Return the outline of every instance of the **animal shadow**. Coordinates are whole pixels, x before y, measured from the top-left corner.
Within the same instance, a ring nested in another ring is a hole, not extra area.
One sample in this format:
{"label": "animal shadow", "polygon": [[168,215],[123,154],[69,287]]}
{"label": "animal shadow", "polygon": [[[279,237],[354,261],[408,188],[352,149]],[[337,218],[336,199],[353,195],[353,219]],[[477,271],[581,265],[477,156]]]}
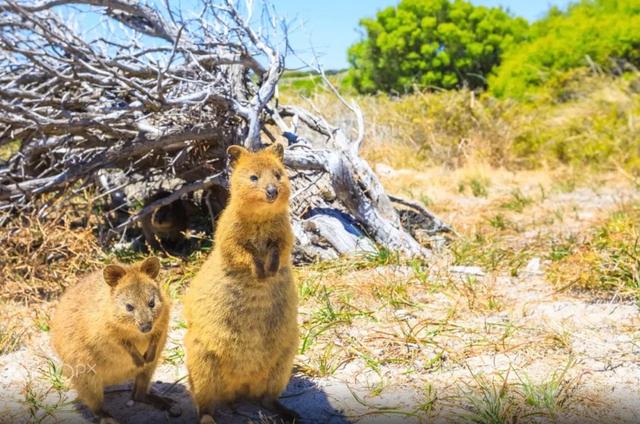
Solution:
{"label": "animal shadow", "polygon": [[[105,391],[104,409],[122,424],[147,424],[163,422],[175,424],[188,423],[192,424],[198,422],[196,409],[187,387],[182,384],[156,382],[152,386],[152,392],[173,399],[181,409],[182,413],[179,417],[171,417],[168,412],[159,410],[150,405],[137,402],[130,404],[132,384],[128,384],[108,387]],[[309,379],[301,376],[293,376],[280,400],[285,406],[297,412],[302,418],[301,424],[327,423],[332,424],[345,424],[350,422],[340,411],[336,410],[330,402],[326,394],[316,383]],[[216,423],[237,424],[251,422],[270,422],[277,423],[281,422],[280,418],[274,415],[250,402],[240,401],[233,405],[217,410],[215,416]],[[91,412],[79,403],[76,407],[84,418],[83,422],[95,420]]]}
{"label": "animal shadow", "polygon": [[[313,381],[303,376],[292,376],[287,388],[280,398],[280,402],[289,409],[298,413],[302,417],[301,424],[346,424],[350,422],[342,413],[334,408],[325,392]],[[216,411],[214,418],[216,423],[231,424],[260,423],[278,424],[284,422],[280,417],[265,410],[250,402],[240,401],[226,408],[221,408]]]}
{"label": "animal shadow", "polygon": [[[107,387],[105,391],[104,409],[115,419],[122,424],[135,424],[168,423],[176,424],[187,423],[192,424],[198,422],[196,410],[187,387],[183,384],[154,382],[151,389],[152,393],[173,399],[182,411],[181,415],[177,417],[170,416],[168,412],[160,410],[148,404],[137,402],[131,402],[132,390],[132,384],[117,385]],[[76,407],[85,420],[99,422],[84,405],[77,404]]]}

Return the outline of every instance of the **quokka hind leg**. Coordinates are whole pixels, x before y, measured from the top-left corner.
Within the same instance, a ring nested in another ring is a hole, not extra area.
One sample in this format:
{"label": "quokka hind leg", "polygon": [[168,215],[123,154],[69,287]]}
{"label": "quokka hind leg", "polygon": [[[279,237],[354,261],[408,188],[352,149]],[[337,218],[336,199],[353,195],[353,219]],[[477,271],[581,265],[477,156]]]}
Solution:
{"label": "quokka hind leg", "polygon": [[264,408],[274,412],[281,416],[287,422],[301,422],[300,416],[294,411],[281,404],[278,400],[279,395],[285,390],[290,379],[293,359],[293,350],[289,350],[282,353],[278,361],[270,372],[268,382],[267,389],[261,399],[261,404]]}
{"label": "quokka hind leg", "polygon": [[215,422],[213,418],[215,409],[223,403],[222,395],[218,390],[220,384],[216,382],[219,378],[219,364],[217,358],[214,353],[207,350],[197,339],[190,337],[188,333],[185,342],[187,348],[186,363],[189,375],[190,387],[194,402],[197,406],[201,424],[209,424]]}
{"label": "quokka hind leg", "polygon": [[101,381],[93,375],[82,375],[72,378],[72,384],[78,394],[78,400],[88,407],[97,418],[98,416],[100,424],[118,424],[118,421],[113,418],[104,408],[104,388]]}
{"label": "quokka hind leg", "polygon": [[149,404],[159,409],[168,411],[171,416],[176,417],[182,414],[181,408],[176,403],[173,399],[156,395],[150,392],[150,382],[153,372],[153,368],[147,368],[136,376],[132,393],[132,399],[135,401]]}
{"label": "quokka hind leg", "polygon": [[201,424],[214,423],[213,417],[217,407],[221,406],[222,401],[212,386],[214,376],[212,373],[204,372],[201,369],[196,375],[190,373],[191,390],[194,402],[196,404]]}

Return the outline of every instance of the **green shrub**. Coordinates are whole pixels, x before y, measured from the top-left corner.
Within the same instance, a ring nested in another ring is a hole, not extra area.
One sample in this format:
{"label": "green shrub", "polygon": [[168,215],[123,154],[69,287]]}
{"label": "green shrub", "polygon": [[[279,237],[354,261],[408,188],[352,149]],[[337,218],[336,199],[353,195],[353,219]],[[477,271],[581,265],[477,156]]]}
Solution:
{"label": "green shrub", "polygon": [[[557,90],[566,84],[567,70],[588,66],[596,70],[614,71],[618,72],[632,68],[628,65],[640,66],[640,0],[583,0],[569,6],[565,13],[554,7],[548,13],[546,17],[534,23],[529,30],[528,40],[505,51],[501,64],[495,70],[495,74],[489,78],[489,86],[493,95],[526,98],[537,93],[537,89],[543,86]],[[556,100],[565,100],[571,96],[571,92],[556,96]]]}
{"label": "green shrub", "polygon": [[525,19],[512,17],[502,9],[476,6],[465,0],[401,0],[397,7],[389,7],[378,12],[375,19],[362,19],[359,24],[366,30],[366,38],[349,48],[349,60],[352,66],[348,76],[349,81],[359,92],[406,92],[416,88],[433,87],[452,88],[466,86],[470,88],[486,86],[486,76],[500,61],[503,50],[521,38],[526,31],[527,25]]}

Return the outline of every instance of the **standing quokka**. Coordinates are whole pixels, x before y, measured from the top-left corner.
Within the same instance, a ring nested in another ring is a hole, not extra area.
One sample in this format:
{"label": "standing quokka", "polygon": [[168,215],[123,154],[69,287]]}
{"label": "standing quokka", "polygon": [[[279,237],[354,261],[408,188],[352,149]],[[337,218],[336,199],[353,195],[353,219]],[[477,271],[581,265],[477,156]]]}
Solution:
{"label": "standing quokka", "polygon": [[66,291],[55,311],[51,327],[52,345],[63,363],[63,371],[78,393],[78,399],[88,406],[94,414],[101,418],[101,423],[113,423],[117,422],[103,409],[104,388],[109,385],[118,384],[134,379],[133,400],[151,404],[162,409],[168,409],[172,415],[180,415],[180,410],[172,400],[148,393],[151,378],[166,340],[170,313],[170,303],[168,298],[155,280],[160,270],[160,263],[157,258],[151,257],[132,266],[108,265],[103,271],[91,274]]}
{"label": "standing quokka", "polygon": [[185,339],[187,365],[192,392],[199,411],[201,423],[212,423],[215,408],[239,399],[253,400],[291,422],[299,416],[278,402],[278,397],[288,384],[298,343],[297,314],[297,292],[292,276],[291,254],[293,238],[288,205],[290,190],[288,178],[282,163],[283,147],[275,145],[255,153],[238,146],[232,146],[227,149],[232,170],[230,182],[230,199],[217,224],[214,249],[192,282],[185,296],[185,315],[188,327]]}

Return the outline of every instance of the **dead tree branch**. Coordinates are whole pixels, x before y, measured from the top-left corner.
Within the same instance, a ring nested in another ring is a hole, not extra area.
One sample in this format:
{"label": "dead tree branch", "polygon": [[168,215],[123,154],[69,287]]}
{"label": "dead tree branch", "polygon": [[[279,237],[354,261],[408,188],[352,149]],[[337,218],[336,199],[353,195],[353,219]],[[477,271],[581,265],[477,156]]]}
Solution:
{"label": "dead tree branch", "polygon": [[[185,195],[224,184],[224,152],[230,144],[242,144],[253,150],[262,148],[262,132],[273,142],[274,123],[288,143],[285,158],[294,185],[293,216],[298,233],[300,251],[319,252],[312,240],[324,234],[335,252],[342,253],[364,244],[351,240],[344,246],[334,246],[340,240],[372,238],[376,243],[415,257],[429,254],[403,227],[396,210],[370,166],[358,154],[364,135],[364,115],[355,103],[345,100],[333,86],[334,95],[356,116],[358,135],[352,141],[346,129],[334,127],[323,118],[299,107],[276,104],[272,101],[285,68],[285,54],[288,48],[286,23],[266,11],[258,19],[229,0],[201,0],[197,13],[189,15],[170,9],[167,1],[162,11],[137,0],[4,0],[0,2],[0,147],[5,146],[13,153],[8,160],[0,161],[0,213],[9,214],[38,207],[38,200],[50,193],[64,193],[79,187],[93,186],[99,199],[112,194],[112,186],[125,187],[151,178],[177,181],[171,195],[148,205],[120,225],[120,229],[133,225],[142,216]],[[121,29],[87,36],[63,16],[81,4],[102,15],[105,25],[119,25]],[[115,185],[104,183],[105,173],[114,172],[124,180]],[[346,227],[325,232],[321,226],[341,221]],[[446,227],[425,209],[418,209],[435,224]],[[329,213],[331,218],[316,219],[312,217]]]}

